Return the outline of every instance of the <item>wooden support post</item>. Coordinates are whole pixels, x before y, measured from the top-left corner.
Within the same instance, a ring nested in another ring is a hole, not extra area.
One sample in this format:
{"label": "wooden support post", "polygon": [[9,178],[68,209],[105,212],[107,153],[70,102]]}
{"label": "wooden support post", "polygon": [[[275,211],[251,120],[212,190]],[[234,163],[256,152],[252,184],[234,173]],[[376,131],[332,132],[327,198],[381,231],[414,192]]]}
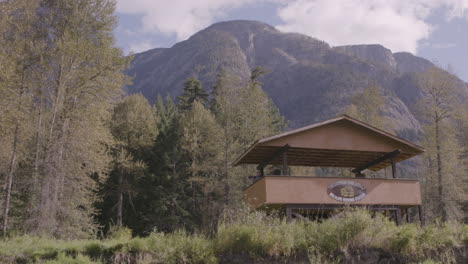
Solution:
{"label": "wooden support post", "polygon": [[289,223],[292,219],[292,208],[288,205],[286,205],[286,210],[287,220]]}
{"label": "wooden support post", "polygon": [[392,172],[392,176],[394,179],[397,178],[396,164],[394,159],[392,157],[391,162]]}
{"label": "wooden support post", "polygon": [[395,218],[397,226],[400,226],[402,221],[401,220],[401,207],[399,207],[395,209]]}
{"label": "wooden support post", "polygon": [[288,166],[287,156],[287,152],[284,152],[283,155],[283,171],[282,175],[289,175]]}
{"label": "wooden support post", "polygon": [[353,169],[352,172],[357,175],[361,174],[361,170],[362,171],[371,167],[379,164],[389,159],[393,159],[398,156],[401,152],[400,150],[397,150],[387,153],[379,158],[376,159],[372,161],[367,164],[357,168]]}
{"label": "wooden support post", "polygon": [[264,176],[263,171],[264,168],[273,161],[278,158],[280,158],[283,153],[287,152],[290,147],[288,144],[286,144],[275,152],[271,157],[265,160],[258,165],[257,168],[261,172],[262,176]]}
{"label": "wooden support post", "polygon": [[420,204],[418,207],[418,213],[421,226],[425,226],[425,219],[424,214],[422,208],[422,207]]}
{"label": "wooden support post", "polygon": [[409,212],[409,208],[407,208],[405,209],[406,221],[408,223],[410,223]]}

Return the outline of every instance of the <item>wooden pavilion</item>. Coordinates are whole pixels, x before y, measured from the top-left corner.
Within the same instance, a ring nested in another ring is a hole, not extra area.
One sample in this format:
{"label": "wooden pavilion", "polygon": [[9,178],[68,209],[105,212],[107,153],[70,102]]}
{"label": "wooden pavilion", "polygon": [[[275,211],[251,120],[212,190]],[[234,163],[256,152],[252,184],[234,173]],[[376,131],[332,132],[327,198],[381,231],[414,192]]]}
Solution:
{"label": "wooden pavilion", "polygon": [[[403,212],[409,222],[408,209],[414,207],[418,209],[419,219],[423,222],[421,214],[421,200],[420,185],[418,180],[406,179],[397,174],[396,164],[413,157],[424,152],[423,148],[384,131],[347,116],[342,116],[326,121],[258,140],[237,159],[233,165],[248,164],[257,164],[258,175],[253,177],[255,181],[244,192],[247,203],[254,208],[285,208],[288,219],[295,217],[302,218],[309,212],[330,212],[347,205],[360,206],[373,210],[388,212],[400,225]],[[350,168],[356,177],[328,177],[290,176],[288,166],[333,167]],[[368,178],[361,172],[365,170],[378,171],[391,166],[391,177],[381,178]],[[282,167],[280,175],[265,175],[264,170],[267,165],[278,165]]]}

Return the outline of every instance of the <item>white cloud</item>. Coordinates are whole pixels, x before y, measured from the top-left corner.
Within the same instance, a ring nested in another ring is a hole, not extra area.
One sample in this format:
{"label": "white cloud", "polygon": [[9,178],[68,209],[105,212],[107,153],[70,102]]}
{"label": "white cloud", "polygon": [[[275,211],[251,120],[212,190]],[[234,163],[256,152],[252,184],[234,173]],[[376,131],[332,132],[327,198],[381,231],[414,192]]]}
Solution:
{"label": "white cloud", "polygon": [[437,49],[448,49],[453,48],[457,46],[455,43],[435,43],[431,44],[432,48]]}
{"label": "white cloud", "polygon": [[121,13],[141,15],[142,28],[143,32],[159,32],[165,34],[175,34],[178,40],[183,40],[189,37],[196,32],[213,23],[218,18],[222,18],[228,11],[245,5],[256,0],[117,0],[117,11]]}
{"label": "white cloud", "polygon": [[366,44],[379,43],[395,51],[409,51],[415,53],[418,46],[418,41],[429,37],[433,27],[426,21],[432,11],[438,8],[446,8],[448,20],[457,17],[468,17],[468,0],[343,0],[292,0],[283,4],[278,10],[278,14],[284,23],[276,27],[283,31],[303,33],[323,40],[333,45]]}
{"label": "white cloud", "polygon": [[155,48],[155,45],[149,41],[139,41],[141,42],[136,42],[130,43],[129,50],[129,52],[137,53],[145,51],[150,49]]}
{"label": "white cloud", "polygon": [[[141,28],[126,32],[127,35],[134,34],[142,35],[147,34],[157,34],[174,35],[178,41],[186,39],[196,32],[225,17],[234,9],[260,2],[270,2],[278,6],[278,16],[283,22],[276,27],[283,31],[303,33],[325,41],[333,45],[368,44],[379,43],[395,51],[408,51],[416,53],[420,41],[428,38],[434,28],[427,20],[432,11],[444,7],[447,20],[456,17],[468,17],[468,0],[117,0],[117,12],[140,16]],[[131,49],[135,52],[149,47],[149,42],[133,43]]]}

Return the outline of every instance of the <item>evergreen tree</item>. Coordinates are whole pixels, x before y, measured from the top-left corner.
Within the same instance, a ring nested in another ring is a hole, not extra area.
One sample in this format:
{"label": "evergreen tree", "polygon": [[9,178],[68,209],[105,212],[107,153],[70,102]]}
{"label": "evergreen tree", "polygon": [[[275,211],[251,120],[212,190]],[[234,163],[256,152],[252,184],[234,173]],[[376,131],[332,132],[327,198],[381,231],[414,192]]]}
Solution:
{"label": "evergreen tree", "polygon": [[184,115],[182,119],[182,134],[181,145],[188,162],[187,172],[189,176],[188,180],[192,186],[193,196],[193,211],[199,210],[203,212],[200,216],[201,227],[209,231],[216,230],[218,217],[222,208],[221,198],[223,193],[222,171],[220,170],[222,161],[220,148],[220,128],[211,112],[204,107],[200,102],[195,101],[190,109]]}
{"label": "evergreen tree", "polygon": [[[113,221],[118,226],[123,226],[125,214],[129,211],[133,212],[132,218],[137,217],[133,203],[134,198],[139,191],[136,189],[139,178],[144,177],[146,166],[143,160],[148,156],[156,138],[157,132],[157,128],[155,119],[152,108],[146,98],[140,94],[128,96],[120,103],[115,106],[113,115],[110,126],[115,140],[116,141],[112,148],[113,158],[113,167],[109,177],[102,188],[104,196],[102,201],[99,205],[101,210],[100,221],[106,225]],[[128,226],[130,221],[126,221]]]}
{"label": "evergreen tree", "polygon": [[213,96],[211,108],[221,129],[221,169],[223,177],[225,201],[225,208],[229,208],[241,202],[242,196],[242,190],[249,184],[247,175],[257,175],[255,168],[244,166],[240,166],[233,168],[231,165],[234,160],[238,156],[257,139],[263,137],[279,132],[286,127],[285,121],[271,100],[262,89],[260,79],[265,70],[260,67],[256,67],[252,72],[252,75],[247,84],[242,85],[240,81],[231,76],[229,76],[221,71],[218,78],[217,84],[213,90]]}
{"label": "evergreen tree", "polygon": [[195,101],[199,101],[203,104],[206,104],[208,96],[208,95],[203,88],[201,82],[198,80],[194,78],[188,78],[184,83],[184,90],[183,95],[179,96],[178,99],[178,105],[180,109],[184,111],[190,109],[190,108]]}
{"label": "evergreen tree", "polygon": [[193,211],[193,195],[192,187],[188,181],[189,177],[187,173],[188,163],[187,159],[181,147],[182,131],[180,121],[181,115],[177,106],[173,104],[171,99],[167,97],[164,107],[162,104],[162,100],[158,100],[156,106],[158,117],[158,129],[159,133],[152,149],[152,155],[148,156],[146,160],[148,166],[149,174],[140,180],[141,189],[145,191],[138,196],[136,204],[139,215],[140,223],[134,227],[137,233],[151,232],[153,228],[163,231],[172,231],[181,228],[192,230],[197,226],[197,221],[200,211]]}

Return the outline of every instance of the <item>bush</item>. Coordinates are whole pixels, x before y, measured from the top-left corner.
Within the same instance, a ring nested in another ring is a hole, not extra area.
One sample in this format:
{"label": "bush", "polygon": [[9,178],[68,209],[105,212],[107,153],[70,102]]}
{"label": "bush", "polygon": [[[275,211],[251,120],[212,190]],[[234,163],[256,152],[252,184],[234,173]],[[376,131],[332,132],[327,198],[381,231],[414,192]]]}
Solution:
{"label": "bush", "polygon": [[124,227],[115,226],[111,226],[108,232],[107,237],[108,239],[125,240],[130,240],[132,237],[132,231],[130,228]]}
{"label": "bush", "polygon": [[306,242],[305,224],[300,221],[288,223],[276,217],[270,217],[260,212],[253,212],[237,218],[232,217],[219,225],[217,234],[215,240],[215,249],[218,254],[222,255],[243,254],[247,254],[253,257],[266,256],[272,257],[289,256],[295,252],[307,249]]}
{"label": "bush", "polygon": [[171,264],[186,263],[201,264],[205,263],[209,264],[212,263],[217,263],[217,259],[215,256],[212,243],[204,237],[199,235],[189,235],[183,231],[178,231],[172,234],[168,234],[153,232],[146,241],[148,244],[148,249],[152,256],[155,263],[166,263]]}
{"label": "bush", "polygon": [[395,251],[407,256],[419,257],[421,258],[427,255],[436,253],[439,254],[443,253],[447,254],[446,250],[450,250],[455,246],[461,244],[462,240],[464,226],[457,224],[448,222],[446,223],[437,223],[428,225],[424,227],[414,224],[408,224],[398,227],[397,231],[394,237],[392,238],[390,250]]}
{"label": "bush", "polygon": [[196,264],[218,262],[218,256],[247,255],[257,258],[276,258],[292,256],[300,252],[308,252],[311,263],[339,263],[341,258],[348,258],[353,250],[377,249],[400,256],[419,264],[454,263],[454,249],[468,242],[468,226],[455,223],[437,223],[422,227],[416,224],[408,224],[397,226],[381,215],[371,216],[368,211],[348,209],[336,216],[321,223],[296,221],[288,223],[283,219],[258,212],[244,211],[226,218],[219,224],[218,231],[213,239],[209,239],[202,235],[179,231],[169,234],[154,232],[145,238],[131,237],[131,229],[114,229],[106,240],[78,240],[68,241],[28,236],[19,236],[0,241],[0,263],[7,263],[156,263],[179,264],[191,263]]}
{"label": "bush", "polygon": [[97,261],[93,261],[88,257],[80,254],[75,257],[73,257],[63,254],[65,253],[62,253],[58,254],[56,259],[43,262],[45,264],[99,264],[103,262]]}

